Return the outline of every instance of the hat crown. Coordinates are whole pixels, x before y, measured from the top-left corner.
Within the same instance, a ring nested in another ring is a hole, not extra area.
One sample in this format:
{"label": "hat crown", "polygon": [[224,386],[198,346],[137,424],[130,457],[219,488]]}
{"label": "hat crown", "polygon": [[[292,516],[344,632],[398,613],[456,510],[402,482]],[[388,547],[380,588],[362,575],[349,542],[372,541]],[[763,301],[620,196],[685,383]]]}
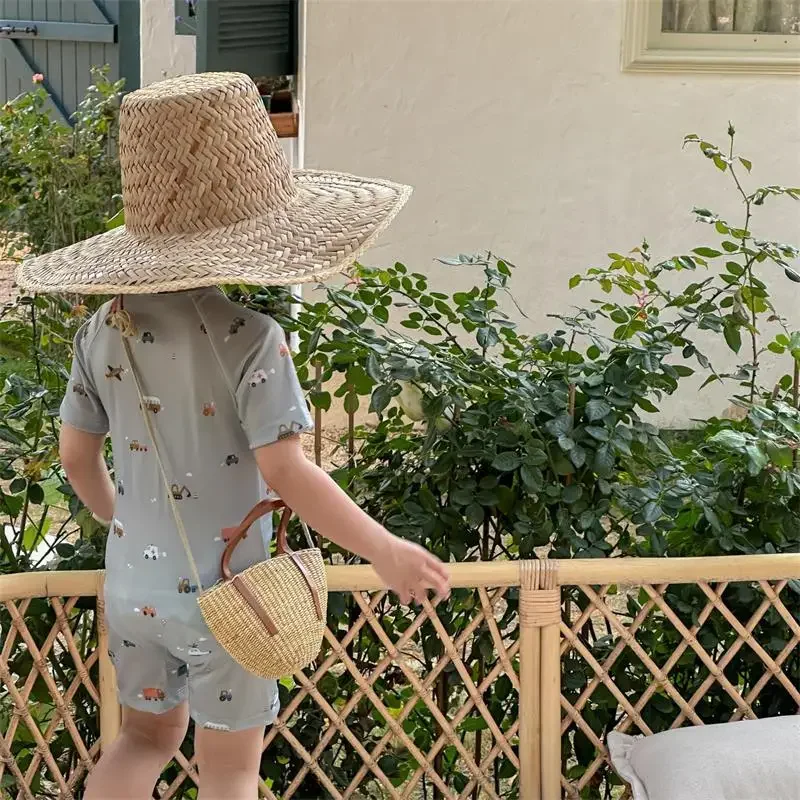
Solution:
{"label": "hat crown", "polygon": [[139,237],[202,232],[261,216],[287,206],[296,194],[291,170],[254,82],[247,76],[239,73],[203,73],[156,83],[125,96],[120,112],[120,157],[127,231]]}

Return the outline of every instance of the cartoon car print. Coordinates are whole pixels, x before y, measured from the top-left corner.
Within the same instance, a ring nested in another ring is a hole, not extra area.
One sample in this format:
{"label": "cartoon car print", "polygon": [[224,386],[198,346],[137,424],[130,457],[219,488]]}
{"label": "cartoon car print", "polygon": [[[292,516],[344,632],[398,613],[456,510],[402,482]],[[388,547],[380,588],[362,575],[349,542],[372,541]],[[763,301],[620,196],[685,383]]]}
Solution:
{"label": "cartoon car print", "polygon": [[82,383],[77,382],[73,384],[72,389],[73,393],[77,394],[84,397],[88,395],[87,394],[85,387]]}
{"label": "cartoon car print", "polygon": [[206,722],[203,724],[203,728],[211,730],[226,732],[230,731],[230,726],[225,724],[210,722]]}
{"label": "cartoon car print", "polygon": [[226,457],[225,462],[225,466],[230,466],[235,465],[239,463],[239,457],[235,454],[231,454]]}
{"label": "cartoon car print", "polygon": [[154,343],[155,339],[153,334],[149,331],[144,331],[141,338],[142,343],[147,344]]}
{"label": "cartoon car print", "polygon": [[124,535],[124,526],[116,519],[114,519],[112,525],[112,531],[117,538],[122,538]]}
{"label": "cartoon car print", "polygon": [[148,450],[147,446],[142,444],[137,440],[132,440],[129,444],[129,448],[131,452],[147,452]]}
{"label": "cartoon car print", "polygon": [[175,500],[180,500],[185,499],[193,497],[192,496],[191,492],[185,485],[181,486],[177,484],[171,484],[171,494]]}
{"label": "cartoon car print", "polygon": [[213,402],[203,403],[202,413],[204,417],[211,417],[215,416],[216,412],[216,404]]}
{"label": "cartoon car print", "polygon": [[124,367],[120,365],[120,366],[115,367],[111,365],[107,365],[107,369],[105,375],[106,379],[116,379],[122,382],[122,378],[125,371]]}
{"label": "cartoon car print", "polygon": [[159,551],[157,546],[151,544],[146,547],[143,552],[143,555],[146,560],[151,560],[156,561],[159,557]]}
{"label": "cartoon car print", "polygon": [[221,690],[219,697],[220,702],[228,702],[232,701],[232,692],[229,690]]}
{"label": "cartoon car print", "polygon": [[147,701],[163,701],[166,696],[163,690],[156,688],[143,688],[142,693],[143,699]]}
{"label": "cartoon car print", "polygon": [[290,350],[287,344],[285,342],[280,345],[279,349],[279,353],[281,357],[288,357],[290,354]]}
{"label": "cartoon car print", "polygon": [[211,651],[205,650],[200,649],[195,643],[188,649],[188,656],[193,657],[203,657],[211,655]]}
{"label": "cartoon car print", "polygon": [[278,440],[287,439],[303,431],[303,428],[302,424],[298,422],[293,422],[288,426],[282,424],[279,427],[278,436]]}
{"label": "cartoon car print", "polygon": [[116,654],[113,650],[109,649],[107,652],[108,656],[111,661],[116,661]]}
{"label": "cartoon car print", "polygon": [[189,578],[182,577],[178,579],[178,593],[187,593],[185,594],[197,593],[198,586],[191,583]]}
{"label": "cartoon car print", "polygon": [[117,492],[119,496],[124,496],[125,492],[124,486],[121,480],[117,481]]}
{"label": "cartoon car print", "polygon": [[153,396],[144,396],[141,405],[143,410],[150,411],[156,415],[162,408],[161,400],[157,397]]}
{"label": "cartoon car print", "polygon": [[152,618],[156,618],[156,611],[154,607],[149,606],[145,606],[141,609],[141,613],[145,616]]}
{"label": "cartoon car print", "polygon": [[239,317],[235,317],[230,326],[229,331],[230,335],[235,335],[246,323],[245,319]]}
{"label": "cartoon car print", "polygon": [[179,677],[183,677],[187,676],[189,671],[187,664],[181,664],[176,671],[176,675]]}
{"label": "cartoon car print", "polygon": [[259,369],[254,371],[251,375],[249,380],[249,384],[251,388],[255,388],[260,385],[264,384],[267,380],[267,374],[263,369]]}
{"label": "cartoon car print", "polygon": [[127,648],[131,648],[136,647],[135,643],[129,640],[125,639],[122,640],[123,647]]}

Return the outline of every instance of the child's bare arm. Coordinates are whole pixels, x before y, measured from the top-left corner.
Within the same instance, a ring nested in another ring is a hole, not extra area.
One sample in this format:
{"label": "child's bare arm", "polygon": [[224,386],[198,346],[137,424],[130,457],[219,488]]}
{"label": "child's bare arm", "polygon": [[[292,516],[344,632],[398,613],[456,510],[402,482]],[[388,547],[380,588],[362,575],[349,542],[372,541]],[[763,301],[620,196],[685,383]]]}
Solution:
{"label": "child's bare arm", "polygon": [[105,435],[88,433],[77,429],[65,423],[61,429],[59,446],[61,462],[71,485],[80,499],[99,520],[110,521],[114,512],[115,490],[103,456]]}
{"label": "child's bare arm", "polygon": [[293,437],[255,450],[255,456],[264,480],[307,524],[338,545],[370,561],[386,585],[398,594],[402,602],[408,602],[415,597],[420,598],[428,588],[444,596],[449,590],[449,579],[447,569],[436,557],[414,544],[393,536],[355,504],[327,474],[305,457],[298,437]]}

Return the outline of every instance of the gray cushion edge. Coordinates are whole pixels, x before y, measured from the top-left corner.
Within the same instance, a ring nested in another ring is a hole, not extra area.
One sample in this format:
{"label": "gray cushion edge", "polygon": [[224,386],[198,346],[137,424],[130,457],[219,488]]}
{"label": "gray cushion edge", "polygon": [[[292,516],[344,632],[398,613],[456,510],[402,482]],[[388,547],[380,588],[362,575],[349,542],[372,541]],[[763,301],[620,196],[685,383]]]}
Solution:
{"label": "gray cushion edge", "polygon": [[636,742],[643,737],[636,737],[615,732],[610,732],[607,738],[607,745],[612,765],[620,777],[631,785],[633,792],[633,800],[649,800],[649,796],[644,785],[636,773],[630,761],[630,755]]}

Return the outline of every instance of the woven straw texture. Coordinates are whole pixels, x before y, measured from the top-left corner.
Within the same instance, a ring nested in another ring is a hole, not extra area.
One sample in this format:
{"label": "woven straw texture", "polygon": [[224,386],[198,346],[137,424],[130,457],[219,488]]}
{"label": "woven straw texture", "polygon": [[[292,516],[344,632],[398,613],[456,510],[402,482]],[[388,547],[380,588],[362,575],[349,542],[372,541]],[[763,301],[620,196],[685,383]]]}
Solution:
{"label": "woven straw texture", "polygon": [[327,588],[325,568],[320,551],[308,549],[296,553],[308,570],[319,597],[322,613],[320,620],[309,588],[291,556],[283,555],[257,564],[240,573],[238,579],[244,582],[278,629],[278,634],[271,635],[232,582],[220,583],[201,594],[198,601],[203,616],[214,637],[239,664],[252,673],[267,678],[280,678],[303,669],[319,655],[326,623],[327,605]]}
{"label": "woven straw texture", "polygon": [[165,292],[229,283],[283,285],[319,281],[349,267],[398,214],[412,192],[408,186],[329,172],[291,170],[253,81],[240,73],[204,73],[157,83],[124,97],[120,113],[120,153],[126,226],[52,253],[26,260],[17,271],[17,283],[27,291],[93,294]]}

